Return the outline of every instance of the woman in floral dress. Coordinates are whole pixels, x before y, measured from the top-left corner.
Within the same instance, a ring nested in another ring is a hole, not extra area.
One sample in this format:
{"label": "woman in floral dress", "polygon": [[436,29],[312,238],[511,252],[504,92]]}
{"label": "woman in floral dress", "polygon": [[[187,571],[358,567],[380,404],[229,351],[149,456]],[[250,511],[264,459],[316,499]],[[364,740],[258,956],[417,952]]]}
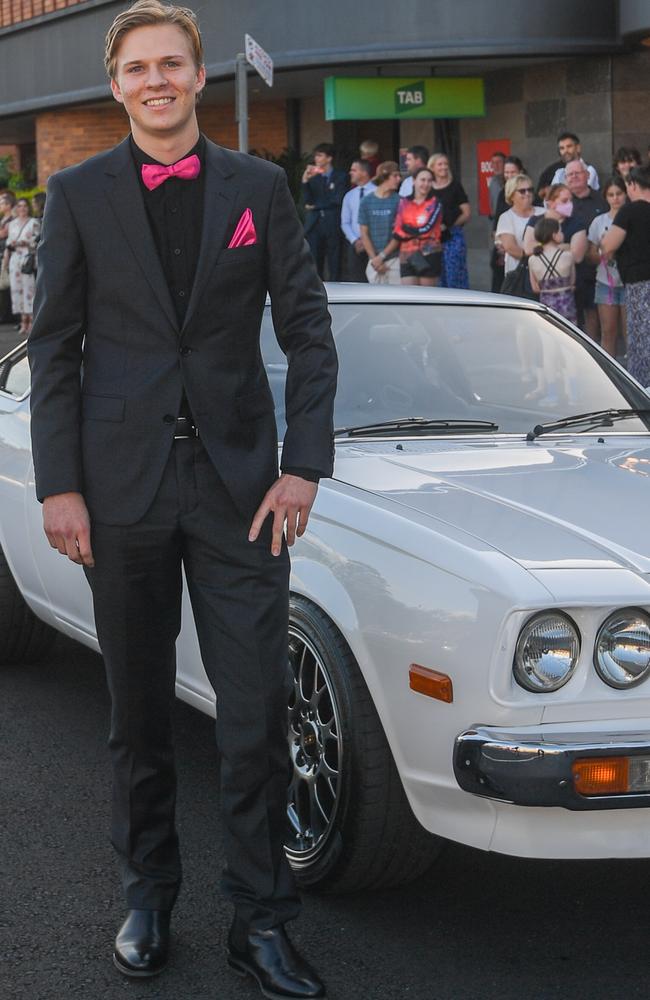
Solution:
{"label": "woman in floral dress", "polygon": [[15,205],[15,218],[9,223],[5,254],[8,259],[12,308],[13,313],[21,316],[20,333],[27,335],[31,327],[35,286],[35,273],[25,274],[22,269],[29,254],[35,252],[40,235],[40,220],[31,217],[28,199],[20,198]]}

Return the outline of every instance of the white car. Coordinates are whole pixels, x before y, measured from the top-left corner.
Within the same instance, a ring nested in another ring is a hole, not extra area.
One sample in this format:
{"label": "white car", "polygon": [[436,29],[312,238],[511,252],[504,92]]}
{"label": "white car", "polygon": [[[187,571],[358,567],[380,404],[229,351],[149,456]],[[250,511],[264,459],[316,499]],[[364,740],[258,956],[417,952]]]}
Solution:
{"label": "white car", "polygon": [[[420,288],[332,285],[329,294],[341,369],[336,408],[335,477],[322,483],[307,533],[293,551],[290,647],[295,689],[289,705],[290,757],[287,853],[302,883],[341,889],[391,885],[415,876],[429,865],[445,838],[488,850],[537,858],[650,857],[650,397],[594,343],[542,306],[508,297]],[[81,570],[49,548],[42,531],[40,504],[35,501],[29,438],[29,376],[24,345],[0,363],[0,661],[28,661],[44,654],[57,629],[97,649],[89,590]],[[178,696],[206,713],[215,713],[214,697],[202,668],[188,603],[178,649]],[[262,342],[282,436],[285,357],[276,344],[267,308]]]}

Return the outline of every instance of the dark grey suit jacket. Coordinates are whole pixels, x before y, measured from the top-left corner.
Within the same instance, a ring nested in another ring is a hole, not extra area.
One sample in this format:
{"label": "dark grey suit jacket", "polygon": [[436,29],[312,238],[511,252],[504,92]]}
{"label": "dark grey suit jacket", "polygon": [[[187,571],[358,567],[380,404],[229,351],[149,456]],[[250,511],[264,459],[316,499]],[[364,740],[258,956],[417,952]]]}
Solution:
{"label": "dark grey suit jacket", "polygon": [[[151,233],[128,140],[115,148],[50,177],[39,260],[34,319],[28,347],[32,373],[31,414],[37,497],[71,491],[83,493],[92,517],[106,524],[131,524],[143,517],[155,494],[172,446],[175,418],[184,387],[206,450],[240,511],[250,516],[277,475],[277,440],[272,397],[260,355],[259,338],[262,312],[268,290],[277,338],[288,359],[283,466],[331,474],[333,459],[332,417],[337,365],[325,293],[306,245],[283,170],[266,161],[206,143],[205,207],[199,262],[184,324],[180,329]],[[257,235],[257,245],[226,249],[244,209],[251,208]]]}

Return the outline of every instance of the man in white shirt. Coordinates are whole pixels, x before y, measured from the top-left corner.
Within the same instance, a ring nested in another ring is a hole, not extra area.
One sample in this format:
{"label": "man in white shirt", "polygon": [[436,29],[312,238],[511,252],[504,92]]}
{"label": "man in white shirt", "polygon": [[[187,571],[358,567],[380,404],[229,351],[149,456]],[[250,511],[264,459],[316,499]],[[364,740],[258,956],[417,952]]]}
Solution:
{"label": "man in white shirt", "polygon": [[341,212],[341,228],[344,234],[346,242],[345,246],[344,273],[343,280],[350,282],[366,282],[366,270],[368,259],[361,240],[358,219],[359,207],[363,197],[375,190],[375,186],[369,177],[372,171],[369,162],[362,160],[355,160],[352,164],[349,173],[352,189],[346,193],[343,200]]}
{"label": "man in white shirt", "polygon": [[[550,184],[562,183],[566,183],[566,165],[573,160],[581,159],[581,144],[578,136],[573,133],[565,132],[558,137],[558,150],[559,156],[564,165],[556,169]],[[595,191],[599,190],[599,180],[597,172],[593,166],[586,165],[588,173],[588,185]]]}
{"label": "man in white shirt", "polygon": [[413,177],[421,167],[427,167],[429,156],[429,152],[426,147],[419,145],[414,145],[408,149],[405,155],[405,163],[408,171],[408,175],[403,181],[400,187],[399,192],[400,197],[409,197],[413,191]]}

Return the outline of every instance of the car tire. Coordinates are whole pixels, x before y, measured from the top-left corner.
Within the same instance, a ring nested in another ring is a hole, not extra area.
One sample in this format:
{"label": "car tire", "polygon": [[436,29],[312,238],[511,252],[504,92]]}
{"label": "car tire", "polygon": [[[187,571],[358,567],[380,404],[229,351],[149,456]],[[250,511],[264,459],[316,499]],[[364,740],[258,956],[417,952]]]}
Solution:
{"label": "car tire", "polygon": [[3,552],[0,548],[0,665],[15,663],[33,663],[44,657],[51,648],[57,636],[57,632],[37,618],[25,602],[16,584]]}
{"label": "car tire", "polygon": [[356,661],[340,632],[321,610],[302,597],[291,597],[289,646],[294,688],[289,702],[289,741],[292,766],[288,794],[289,834],[285,848],[298,882],[304,887],[340,892],[393,887],[415,879],[428,869],[445,842],[424,830],[411,810],[374,704]]}

